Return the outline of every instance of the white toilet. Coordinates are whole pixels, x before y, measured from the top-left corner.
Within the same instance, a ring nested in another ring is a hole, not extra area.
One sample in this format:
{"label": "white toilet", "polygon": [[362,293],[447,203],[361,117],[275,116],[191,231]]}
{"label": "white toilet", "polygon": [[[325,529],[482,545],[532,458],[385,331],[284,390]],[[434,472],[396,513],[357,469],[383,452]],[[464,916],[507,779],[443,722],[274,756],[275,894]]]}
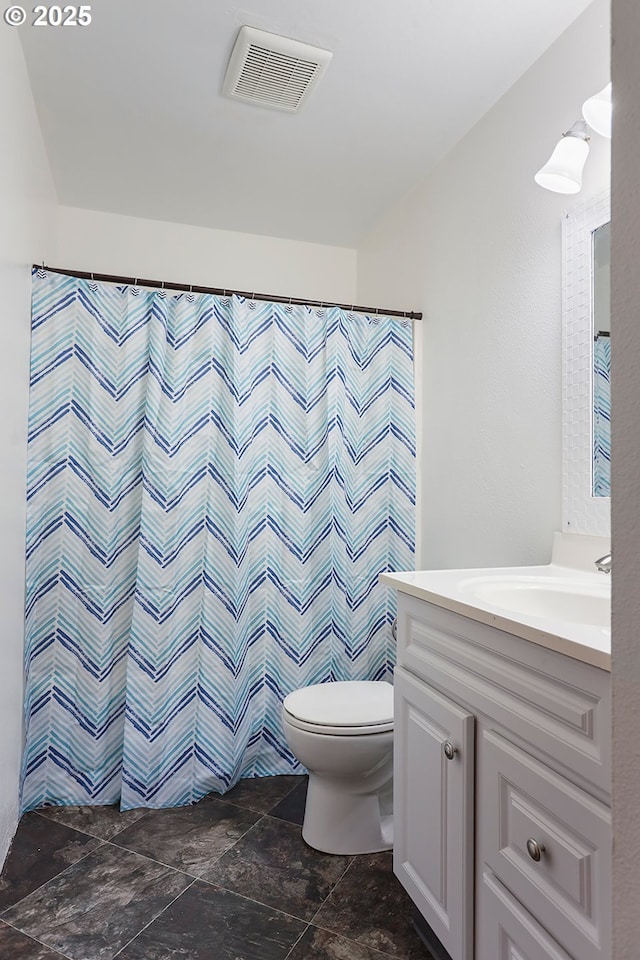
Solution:
{"label": "white toilet", "polygon": [[391,849],[393,841],[392,777],[393,773],[393,686],[382,681],[347,681],[316,684],[294,691],[285,698],[283,705],[284,732],[291,751],[310,773],[302,836],[308,845],[321,851],[336,854],[371,853]]}

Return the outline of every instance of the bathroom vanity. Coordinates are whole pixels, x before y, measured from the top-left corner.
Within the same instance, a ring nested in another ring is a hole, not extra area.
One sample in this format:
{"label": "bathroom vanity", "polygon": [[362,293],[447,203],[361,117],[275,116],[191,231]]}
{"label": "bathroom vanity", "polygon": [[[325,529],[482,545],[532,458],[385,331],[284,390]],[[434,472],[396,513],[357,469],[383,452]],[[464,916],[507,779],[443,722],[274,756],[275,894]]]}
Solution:
{"label": "bathroom vanity", "polygon": [[608,607],[609,577],[588,570],[563,566],[561,538],[557,539],[551,566],[480,571],[440,571],[382,575],[383,582],[398,589],[398,647],[395,679],[394,870],[424,918],[454,960],[609,960],[611,927],[610,698]]}

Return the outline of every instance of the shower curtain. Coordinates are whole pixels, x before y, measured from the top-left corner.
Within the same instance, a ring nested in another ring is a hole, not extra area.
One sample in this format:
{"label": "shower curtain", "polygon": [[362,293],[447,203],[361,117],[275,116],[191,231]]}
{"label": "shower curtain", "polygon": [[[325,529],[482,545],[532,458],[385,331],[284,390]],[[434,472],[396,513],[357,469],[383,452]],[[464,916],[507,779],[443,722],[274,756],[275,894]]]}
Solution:
{"label": "shower curtain", "polygon": [[599,334],[594,338],[594,368],[593,391],[594,414],[593,419],[593,495],[609,497],[611,493],[610,459],[611,447],[611,401],[610,388],[611,342],[610,337]]}
{"label": "shower curtain", "polygon": [[295,772],[298,768],[283,739],[280,701],[295,687],[335,679],[389,679],[394,655],[390,629],[394,612],[392,591],[378,585],[378,573],[413,566],[415,489],[412,329],[401,319],[209,295],[172,292],[84,280],[39,270],[34,271],[28,468],[25,748],[22,789],[23,811],[49,803],[162,807],[194,802],[211,791],[224,792],[241,777]]}

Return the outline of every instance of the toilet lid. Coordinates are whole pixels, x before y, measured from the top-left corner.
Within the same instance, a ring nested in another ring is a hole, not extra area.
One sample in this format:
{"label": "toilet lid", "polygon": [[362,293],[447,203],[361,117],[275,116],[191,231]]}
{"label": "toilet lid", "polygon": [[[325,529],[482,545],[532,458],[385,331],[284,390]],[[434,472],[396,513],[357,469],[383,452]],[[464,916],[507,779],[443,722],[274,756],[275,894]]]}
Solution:
{"label": "toilet lid", "polygon": [[284,709],[294,717],[308,723],[332,727],[352,727],[388,724],[393,721],[393,686],[385,681],[337,681],[312,685],[295,691],[287,696],[284,701]]}

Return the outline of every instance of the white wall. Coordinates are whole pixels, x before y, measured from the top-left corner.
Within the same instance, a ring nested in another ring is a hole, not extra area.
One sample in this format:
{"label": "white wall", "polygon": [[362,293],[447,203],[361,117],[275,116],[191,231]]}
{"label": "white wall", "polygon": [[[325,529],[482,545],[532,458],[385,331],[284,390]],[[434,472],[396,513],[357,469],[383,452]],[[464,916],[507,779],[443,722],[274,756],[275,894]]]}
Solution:
{"label": "white wall", "polygon": [[58,236],[54,267],[234,289],[302,298],[354,303],[356,294],[356,252],[351,249],[130,217],[61,206],[58,213]]}
{"label": "white wall", "polygon": [[[553,531],[561,526],[561,216],[572,200],[537,188],[532,176],[547,159],[560,134],[579,118],[583,100],[603,87],[609,75],[609,33],[608,0],[597,0],[446,157],[441,166],[382,220],[358,248],[358,299],[362,302],[382,302],[425,311],[422,326],[422,422],[421,563],[427,567],[532,563],[548,561]],[[609,179],[609,146],[594,133],[581,197],[606,189]]]}
{"label": "white wall", "polygon": [[612,211],[612,527],[614,564],[612,617],[613,637],[613,796],[614,858],[613,862],[614,960],[635,960],[640,954],[640,505],[640,186],[638,178],[638,159],[640,155],[640,6],[637,0],[614,0],[612,64],[615,109],[614,118]]}
{"label": "white wall", "polygon": [[22,742],[22,674],[23,639],[25,486],[29,363],[31,263],[51,255],[55,196],[17,32],[4,27],[0,31],[0,197],[0,293],[2,336],[0,355],[0,533],[0,640],[1,658],[0,681],[0,866],[17,825],[19,768]]}

